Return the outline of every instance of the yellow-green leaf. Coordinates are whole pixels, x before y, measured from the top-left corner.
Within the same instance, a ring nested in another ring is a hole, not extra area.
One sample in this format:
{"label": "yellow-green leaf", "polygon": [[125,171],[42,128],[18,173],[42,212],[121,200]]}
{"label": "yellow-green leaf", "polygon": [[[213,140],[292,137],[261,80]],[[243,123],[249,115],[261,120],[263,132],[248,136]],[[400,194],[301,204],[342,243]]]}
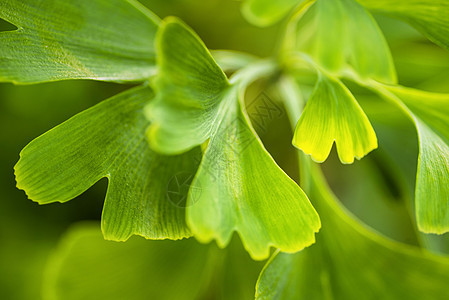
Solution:
{"label": "yellow-green leaf", "polygon": [[[190,232],[185,223],[185,202],[188,192],[174,186],[171,191],[169,185],[181,173],[195,174],[198,163],[198,148],[179,156],[165,156],[157,154],[150,150],[146,138],[145,131],[149,124],[143,113],[143,108],[152,98],[154,94],[148,86],[135,88],[113,97],[75,116],[32,141],[22,151],[20,160],[14,168],[18,187],[26,192],[30,199],[41,204],[69,201],[82,193],[102,178],[108,178],[109,185],[102,216],[102,228],[106,239],[125,240],[134,234],[154,239],[172,238],[177,239],[189,236]],[[180,193],[173,198],[169,198],[169,191]]]}
{"label": "yellow-green leaf", "polygon": [[360,159],[372,150],[377,148],[377,139],[374,131],[367,117],[349,90],[337,79],[328,76],[324,74],[320,74],[314,90],[297,124],[293,140],[294,145],[308,154],[317,162],[323,162],[328,156],[335,140],[339,158],[342,163],[353,163],[354,157]]}
{"label": "yellow-green leaf", "polygon": [[323,228],[317,236],[317,244],[301,252],[294,254],[277,253],[271,258],[260,275],[256,289],[256,299],[294,300],[299,299],[395,299],[445,299],[449,297],[447,286],[449,279],[449,258],[432,255],[417,248],[396,242],[386,238],[365,227],[345,210],[329,189],[319,169],[304,158],[301,160],[303,168],[303,174],[307,179],[307,191],[317,207],[323,222]]}
{"label": "yellow-green leaf", "polygon": [[237,79],[231,84],[215,62],[202,42],[190,29],[175,19],[167,19],[163,23],[157,39],[158,61],[160,72],[154,82],[156,100],[147,107],[147,114],[152,123],[148,131],[151,146],[164,153],[180,153],[208,141],[201,163],[192,185],[202,187],[199,191],[190,191],[188,200],[187,217],[188,224],[197,239],[206,243],[215,238],[220,246],[228,245],[234,231],[238,232],[245,247],[254,259],[268,258],[270,246],[275,247],[287,252],[296,252],[314,242],[314,233],[321,227],[318,216],[302,190],[279,168],[266,150],[250,125],[241,105],[242,99],[241,81]]}

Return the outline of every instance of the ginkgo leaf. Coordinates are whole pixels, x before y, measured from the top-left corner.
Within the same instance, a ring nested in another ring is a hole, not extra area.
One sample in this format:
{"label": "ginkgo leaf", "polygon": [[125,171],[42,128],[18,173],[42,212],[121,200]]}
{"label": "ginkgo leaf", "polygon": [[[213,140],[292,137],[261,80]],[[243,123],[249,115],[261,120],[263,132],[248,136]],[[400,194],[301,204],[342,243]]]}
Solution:
{"label": "ginkgo leaf", "polygon": [[441,94],[422,91],[401,87],[397,87],[385,86],[400,101],[405,104],[414,120],[418,132],[420,153],[419,152],[415,199],[416,213],[418,227],[422,232],[442,234],[449,231],[449,94]]}
{"label": "ginkgo leaf", "polygon": [[[198,165],[195,153],[197,149],[180,156],[162,156],[151,151],[146,140],[145,131],[149,124],[143,113],[143,107],[153,98],[153,91],[148,87],[142,86],[128,91],[111,98],[77,115],[34,140],[22,150],[20,159],[15,168],[17,186],[25,191],[30,199],[41,204],[69,201],[82,193],[102,178],[108,177],[109,185],[102,216],[102,228],[106,239],[125,240],[134,233],[149,238],[158,239],[167,238],[178,239],[191,235],[185,223],[185,203],[187,190],[177,189],[176,182],[170,185],[180,173],[194,174]],[[176,196],[168,195],[169,191],[179,192]]]}
{"label": "ginkgo leaf", "polygon": [[135,236],[125,243],[116,243],[104,240],[96,222],[81,222],[71,226],[63,236],[57,248],[52,254],[46,267],[43,288],[44,299],[51,300],[61,299],[68,300],[90,299],[129,300],[155,299],[160,300],[174,300],[221,299],[246,300],[254,297],[254,287],[263,263],[252,261],[236,238],[226,249],[219,249],[213,244],[203,245],[192,239],[186,239],[179,241],[149,241]]}
{"label": "ginkgo leaf", "polygon": [[241,89],[240,83],[236,82],[231,85],[222,71],[215,62],[202,42],[190,29],[175,19],[171,18],[164,21],[157,38],[157,45],[159,72],[154,82],[156,100],[147,107],[147,114],[152,123],[148,131],[150,143],[156,150],[165,153],[180,153],[209,140],[201,163],[192,185],[201,187],[200,193],[191,190],[188,197],[187,220],[189,226],[197,239],[205,243],[215,238],[220,246],[227,245],[234,231],[238,232],[245,247],[254,259],[263,259],[269,255],[270,245],[287,252],[295,252],[313,243],[315,232],[321,227],[318,216],[304,193],[276,164],[257,137],[240,105]]}
{"label": "ginkgo leaf", "polygon": [[125,243],[116,243],[104,240],[97,224],[84,222],[73,225],[61,240],[57,249],[50,259],[44,280],[44,299],[64,299],[68,300],[87,299],[125,299],[129,300],[146,299],[192,299],[199,299],[213,278],[213,273],[218,263],[215,257],[217,249],[199,244],[193,239],[178,241],[149,241],[135,236]]}
{"label": "ginkgo leaf", "polygon": [[344,210],[330,190],[317,166],[309,165],[310,161],[302,158],[303,173],[308,179],[307,190],[312,200],[317,206],[323,221],[323,228],[317,236],[317,244],[296,254],[277,253],[273,256],[262,271],[256,289],[256,299],[445,299],[449,297],[449,292],[447,288],[449,261],[447,257],[434,256],[417,248],[389,240],[365,227]]}
{"label": "ginkgo leaf", "polygon": [[253,24],[259,26],[268,26],[273,24],[277,22],[283,18],[286,14],[296,6],[305,0],[279,0],[275,1],[269,0],[246,0],[242,6],[242,13],[247,20]]}
{"label": "ginkgo leaf", "polygon": [[211,53],[214,59],[221,69],[225,71],[235,71],[245,67],[250,64],[258,60],[256,56],[243,52],[228,50],[213,50]]}
{"label": "ginkgo leaf", "polygon": [[69,79],[91,79],[107,81],[146,81],[155,71],[154,37],[158,28],[159,19],[134,0],[80,0],[76,1],[44,0],[2,0],[0,4],[0,17],[16,25],[19,30],[0,33],[0,81],[19,83],[33,83]]}
{"label": "ginkgo leaf", "polygon": [[348,69],[352,69],[363,79],[369,78],[386,83],[393,83],[397,81],[396,74],[390,50],[382,33],[375,21],[368,11],[354,0],[317,0],[313,5],[300,11],[290,23],[284,48],[288,51],[299,51],[307,53],[320,65],[331,72],[344,72]]}
{"label": "ginkgo leaf", "polygon": [[361,4],[374,11],[384,13],[398,18],[408,23],[417,29],[433,42],[449,50],[449,21],[448,17],[449,13],[449,2],[446,0],[434,0],[430,1],[426,0],[358,0]]}
{"label": "ginkgo leaf", "polygon": [[[219,133],[211,137],[210,142],[192,185],[202,184],[201,196],[195,200],[195,205],[190,205],[187,209],[187,221],[190,227],[200,241],[207,242],[215,238],[219,245],[223,247],[228,244],[234,230],[238,232],[245,246],[255,259],[265,259],[269,254],[269,246],[274,246],[286,252],[295,252],[311,244],[314,240],[314,233],[319,227],[319,222],[315,212],[302,191],[273,161],[250,128],[240,106],[227,110],[227,116],[222,119]],[[189,193],[189,200],[196,196]]]}
{"label": "ginkgo leaf", "polygon": [[339,80],[326,75],[327,74],[320,73],[314,90],[299,120],[294,133],[293,144],[307,154],[310,154],[313,159],[318,162],[326,161],[335,140],[339,158],[342,163],[353,163],[354,157],[360,159],[368,153],[377,147],[377,139],[374,131],[367,117],[351,93]]}

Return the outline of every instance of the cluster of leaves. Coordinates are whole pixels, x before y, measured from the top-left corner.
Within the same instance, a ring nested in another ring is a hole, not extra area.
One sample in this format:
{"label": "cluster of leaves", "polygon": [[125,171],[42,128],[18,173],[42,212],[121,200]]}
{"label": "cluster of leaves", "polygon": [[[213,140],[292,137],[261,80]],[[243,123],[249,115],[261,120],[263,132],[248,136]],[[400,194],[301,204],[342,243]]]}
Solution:
{"label": "cluster of leaves", "polygon": [[[15,169],[18,187],[24,190],[30,199],[39,203],[66,202],[81,194],[102,178],[107,177],[109,182],[101,223],[103,235],[108,240],[125,241],[135,234],[150,239],[180,239],[192,236],[204,243],[216,240],[220,248],[227,247],[236,231],[252,259],[261,260],[270,257],[270,246],[278,249],[265,266],[257,282],[256,299],[336,298],[340,299],[375,298],[379,296],[442,299],[449,295],[444,285],[449,279],[449,261],[387,239],[365,228],[338,203],[315,163],[302,154],[300,156],[301,188],[277,165],[260,140],[247,114],[244,99],[247,88],[260,78],[271,78],[273,88],[279,93],[294,127],[293,144],[316,162],[325,162],[335,142],[340,162],[350,164],[378,147],[376,134],[367,116],[345,82],[350,81],[386,100],[383,105],[395,105],[415,123],[419,139],[419,150],[415,197],[417,226],[422,232],[443,234],[449,230],[449,94],[432,93],[400,86],[388,45],[370,10],[388,14],[409,23],[441,47],[449,48],[448,1],[292,0],[246,0],[241,9],[249,21],[260,26],[270,25],[292,11],[278,56],[268,59],[260,59],[234,52],[210,52],[198,36],[182,21],[171,17],[161,20],[134,0],[26,1],[3,0],[0,4],[0,17],[17,26],[17,30],[0,33],[0,81],[26,84],[69,79],[88,79],[121,83],[132,82],[140,85],[113,97],[77,115],[34,140],[24,148]],[[99,252],[92,255],[100,273],[88,274],[92,278],[110,276],[127,267],[139,276],[152,276],[171,265],[158,266],[161,257],[170,261],[188,275],[181,277],[169,294],[159,295],[161,291],[152,289],[146,292],[158,299],[194,298],[211,293],[208,280],[192,282],[191,269],[208,278],[219,258],[211,246],[202,246],[189,240],[178,242],[141,242],[130,241],[121,249],[111,247],[88,228],[71,235],[70,241],[61,246],[63,261],[54,261],[50,298],[78,299],[95,288],[81,274],[69,271],[91,261],[77,255],[76,249],[86,244],[98,243]],[[107,257],[125,257],[141,255],[142,264],[138,267],[125,260],[115,266],[109,266]],[[118,282],[105,299],[136,282]],[[314,85],[303,110],[303,95],[309,79]],[[184,184],[167,191],[171,184],[180,180],[183,173]],[[384,277],[377,273],[387,266],[391,269]],[[176,248],[177,243],[184,243],[182,254]],[[175,202],[169,192],[177,192]]]}

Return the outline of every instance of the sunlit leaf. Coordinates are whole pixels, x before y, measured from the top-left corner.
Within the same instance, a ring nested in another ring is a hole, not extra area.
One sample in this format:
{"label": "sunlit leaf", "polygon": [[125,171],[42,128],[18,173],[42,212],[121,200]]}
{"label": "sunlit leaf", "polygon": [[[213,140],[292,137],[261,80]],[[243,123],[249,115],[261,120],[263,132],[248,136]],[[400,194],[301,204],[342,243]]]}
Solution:
{"label": "sunlit leaf", "polygon": [[157,95],[154,102],[147,107],[147,113],[152,122],[148,132],[150,143],[155,149],[164,153],[180,153],[209,140],[198,171],[191,185],[202,188],[198,191],[190,191],[188,200],[187,221],[196,238],[206,243],[215,238],[220,246],[227,245],[234,231],[238,232],[245,247],[254,259],[262,259],[268,257],[270,245],[287,252],[295,252],[313,243],[315,233],[320,227],[319,218],[302,190],[277,166],[256,135],[240,105],[241,92],[239,82],[230,84],[222,71],[214,61],[200,39],[187,27],[175,19],[167,19],[162,26],[157,39],[158,63],[160,71],[154,83]]}
{"label": "sunlit leaf", "polygon": [[354,157],[360,159],[368,153],[377,147],[377,139],[374,131],[368,119],[359,105],[348,89],[337,79],[329,77],[324,74],[320,74],[313,93],[307,103],[306,107],[299,120],[296,128],[293,140],[293,144],[307,154],[310,154],[315,161],[322,162],[327,158],[335,140],[339,158],[342,163],[353,163]]}
{"label": "sunlit leaf", "polygon": [[299,253],[293,254],[277,253],[267,264],[259,279],[256,292],[256,299],[445,299],[449,297],[449,291],[447,290],[449,259],[445,257],[437,257],[410,246],[391,241],[364,227],[344,210],[330,191],[316,166],[307,167],[308,162],[303,158],[304,176],[309,176],[306,190],[322,216],[323,228],[317,236],[317,244]]}
{"label": "sunlit leaf", "polygon": [[407,106],[415,122],[418,131],[420,151],[418,161],[418,167],[416,183],[416,216],[419,229],[424,232],[441,234],[449,231],[449,95],[426,92],[402,87],[387,87],[397,98]]}
{"label": "sunlit leaf", "polygon": [[0,17],[16,25],[19,30],[0,33],[0,81],[7,81],[17,83],[31,83],[69,79],[93,79],[107,81],[144,81],[154,73],[155,67],[154,39],[159,23],[158,18],[134,0],[82,0],[76,1],[44,0],[1,0],[0,5]]}
{"label": "sunlit leaf", "polygon": [[273,24],[280,20],[291,10],[305,0],[279,0],[275,1],[271,0],[246,0],[242,6],[242,12],[246,19],[253,24],[259,26],[268,26]]}
{"label": "sunlit leaf", "polygon": [[398,18],[410,24],[417,29],[433,42],[449,50],[449,2],[446,0],[434,0],[430,1],[426,0],[357,0],[362,4],[373,11],[385,13]]}
{"label": "sunlit leaf", "polygon": [[291,22],[285,41],[285,50],[290,51],[299,51],[307,53],[321,66],[332,72],[344,72],[348,69],[353,69],[361,78],[370,78],[387,83],[396,83],[396,75],[392,57],[384,37],[373,17],[359,4],[354,0],[318,0],[305,12],[301,10]]}
{"label": "sunlit leaf", "polygon": [[195,158],[195,150],[180,156],[162,156],[151,151],[145,137],[145,131],[149,124],[143,113],[143,108],[154,95],[150,87],[138,87],[111,98],[77,115],[34,140],[22,150],[20,160],[14,168],[18,187],[26,192],[29,198],[41,204],[56,202],[66,202],[78,196],[102,178],[106,177],[110,180],[102,217],[102,228],[106,239],[125,240],[133,234],[155,239],[168,238],[178,239],[190,235],[189,231],[185,224],[185,200],[187,191],[173,188],[174,192],[185,193],[174,198],[169,198],[170,184],[182,171],[193,175],[198,164]]}

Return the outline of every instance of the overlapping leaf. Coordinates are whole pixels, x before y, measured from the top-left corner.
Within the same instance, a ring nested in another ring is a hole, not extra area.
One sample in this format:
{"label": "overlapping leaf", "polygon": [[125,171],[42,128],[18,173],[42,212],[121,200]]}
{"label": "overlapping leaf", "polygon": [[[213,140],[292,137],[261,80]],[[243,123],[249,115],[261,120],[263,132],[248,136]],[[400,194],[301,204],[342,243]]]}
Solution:
{"label": "overlapping leaf", "polygon": [[217,265],[214,256],[214,248],[200,245],[192,239],[180,241],[147,241],[140,238],[132,238],[125,243],[116,243],[104,240],[96,224],[83,223],[73,226],[63,238],[57,250],[51,258],[44,280],[44,299],[65,299],[69,300],[84,299],[198,299],[200,295],[205,293],[205,289],[211,282],[214,269]]}
{"label": "overlapping leaf", "polygon": [[258,281],[256,295],[256,299],[412,299],[444,299],[449,297],[449,292],[446,287],[449,280],[449,262],[448,258],[432,256],[415,248],[391,241],[376,234],[362,226],[344,211],[328,188],[321,173],[315,166],[307,167],[307,162],[304,158],[302,162],[309,177],[307,190],[312,200],[317,206],[323,221],[323,229],[317,236],[317,244],[299,253],[293,254],[278,253],[267,264]]}
{"label": "overlapping leaf", "polygon": [[92,79],[108,81],[144,81],[154,73],[155,67],[154,39],[159,23],[159,19],[134,0],[87,0],[71,1],[49,0],[2,0],[0,4],[0,17],[16,25],[19,30],[0,33],[0,81],[19,83],[31,83],[69,79]]}
{"label": "overlapping leaf", "polygon": [[353,163],[355,156],[358,160],[377,147],[377,139],[374,131],[368,119],[359,105],[351,93],[339,80],[320,73],[314,90],[296,127],[293,142],[294,145],[302,150],[307,154],[311,154],[312,158],[318,162],[323,162],[328,156],[335,140],[339,157],[342,163]]}
{"label": "overlapping leaf", "polygon": [[448,17],[449,13],[449,2],[446,0],[435,0],[431,1],[425,0],[357,0],[368,8],[378,12],[385,13],[401,19],[415,27],[433,42],[449,50],[449,21]]}
{"label": "overlapping leaf", "polygon": [[265,149],[249,124],[246,116],[240,105],[241,90],[238,82],[231,85],[222,71],[216,64],[199,38],[187,27],[175,19],[167,19],[163,24],[157,39],[159,73],[154,83],[157,95],[155,101],[147,108],[147,113],[152,122],[148,132],[150,143],[154,148],[165,153],[180,153],[209,140],[198,171],[192,184],[202,187],[200,193],[190,192],[188,200],[187,221],[196,238],[205,243],[215,238],[220,246],[227,245],[234,231],[238,231],[246,248],[255,260],[268,257],[270,245],[287,252],[295,252],[314,242],[314,234],[320,227],[319,218],[304,193],[276,164]]}
{"label": "overlapping leaf", "polygon": [[247,53],[237,51],[227,50],[215,50],[211,52],[214,59],[221,68],[223,70],[226,72],[229,71],[235,71],[245,67],[253,62],[257,61],[257,57]]}
{"label": "overlapping leaf", "polygon": [[185,200],[187,191],[174,187],[173,192],[184,193],[184,203],[178,203],[178,199],[182,202],[182,195],[168,200],[167,194],[170,183],[180,172],[195,173],[198,162],[194,159],[196,150],[182,155],[169,157],[157,154],[150,150],[145,135],[145,131],[149,124],[143,113],[143,108],[154,95],[149,87],[142,86],[128,91],[111,98],[77,115],[34,140],[22,150],[20,159],[15,168],[17,185],[26,192],[29,198],[41,204],[68,201],[79,195],[105,176],[110,180],[102,217],[102,228],[106,239],[126,240],[132,233],[155,239],[169,238],[176,239],[191,235],[185,223]]}
{"label": "overlapping leaf", "polygon": [[278,21],[297,5],[298,5],[305,0],[280,0],[276,1],[268,0],[246,0],[242,7],[242,12],[246,19],[253,24],[259,26],[266,26],[271,25]]}
{"label": "overlapping leaf", "polygon": [[181,299],[185,300],[204,299],[251,299],[254,294],[254,287],[259,273],[263,266],[250,258],[236,239],[224,250],[220,250],[214,245],[201,245],[193,239],[178,241],[148,241],[135,237],[124,243],[115,243],[104,240],[96,223],[80,223],[71,227],[63,237],[59,246],[53,254],[47,267],[44,282],[44,299],[63,299],[70,300],[87,299],[132,300],[151,299],[166,300]]}
{"label": "overlapping leaf", "polygon": [[348,69],[352,69],[363,79],[369,78],[386,83],[396,83],[395,69],[389,48],[381,31],[372,16],[359,4],[354,0],[317,0],[304,14],[305,6],[291,22],[284,48],[288,51],[299,51],[307,53],[319,64],[331,72],[344,72]]}
{"label": "overlapping leaf", "polygon": [[441,234],[449,231],[449,94],[442,94],[432,93],[401,87],[392,87],[388,86],[387,88],[398,100],[406,105],[415,122],[418,131],[420,151],[418,161],[418,167],[416,185],[416,213],[418,226],[420,230],[429,233],[436,233]]}

